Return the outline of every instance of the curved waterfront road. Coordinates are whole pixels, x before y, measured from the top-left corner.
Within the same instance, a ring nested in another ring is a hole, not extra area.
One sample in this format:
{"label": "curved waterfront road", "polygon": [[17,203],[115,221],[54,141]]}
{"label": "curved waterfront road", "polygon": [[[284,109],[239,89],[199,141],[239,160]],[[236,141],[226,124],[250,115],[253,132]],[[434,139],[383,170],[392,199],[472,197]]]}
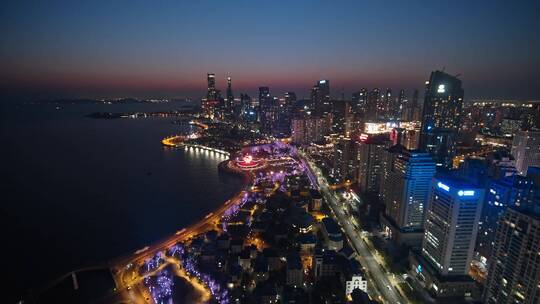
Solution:
{"label": "curved waterfront road", "polygon": [[227,201],[217,209],[210,213],[203,219],[192,225],[183,229],[168,237],[152,245],[139,250],[134,253],[111,262],[111,268],[117,289],[116,289],[121,298],[126,300],[130,303],[151,303],[146,294],[144,289],[138,286],[147,275],[142,275],[136,274],[132,269],[136,269],[146,260],[153,257],[157,252],[164,251],[180,242],[184,242],[192,237],[206,232],[217,227],[222,216],[228,209],[234,205],[239,205],[248,193],[252,180],[251,174],[246,172],[244,186],[237,194]]}

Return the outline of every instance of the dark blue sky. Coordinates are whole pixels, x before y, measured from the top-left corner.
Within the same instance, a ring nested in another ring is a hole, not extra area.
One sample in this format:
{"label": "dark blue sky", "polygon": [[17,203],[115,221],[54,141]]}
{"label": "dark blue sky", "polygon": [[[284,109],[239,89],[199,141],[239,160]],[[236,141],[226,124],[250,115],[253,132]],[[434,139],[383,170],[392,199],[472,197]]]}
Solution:
{"label": "dark blue sky", "polygon": [[259,85],[270,86],[273,94],[280,95],[286,90],[295,90],[299,96],[307,96],[309,88],[319,78],[331,79],[332,94],[338,96],[343,89],[347,95],[362,87],[422,88],[431,71],[445,67],[449,73],[459,74],[464,83],[466,98],[488,97],[499,98],[540,99],[540,1],[412,1],[263,1],[174,1],[11,1],[3,4],[0,14],[2,41],[0,45],[0,61],[3,77],[2,88],[14,96],[39,97],[186,96],[201,97],[205,90],[205,73],[214,71],[218,78],[218,87],[224,88],[226,75],[232,76],[234,91],[254,93]]}

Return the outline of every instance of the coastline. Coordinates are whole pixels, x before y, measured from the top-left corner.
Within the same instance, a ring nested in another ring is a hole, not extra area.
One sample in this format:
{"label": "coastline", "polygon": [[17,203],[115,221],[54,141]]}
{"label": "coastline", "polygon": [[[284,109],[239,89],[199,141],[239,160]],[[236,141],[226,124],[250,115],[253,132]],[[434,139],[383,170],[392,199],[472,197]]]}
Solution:
{"label": "coastline", "polygon": [[[72,270],[48,282],[41,287],[34,290],[33,295],[37,297],[53,289],[62,282],[79,273],[90,271],[106,271],[110,273],[115,287],[113,291],[119,295],[130,287],[122,283],[121,270],[126,264],[135,264],[159,252],[180,242],[184,242],[192,236],[191,230],[201,230],[208,231],[213,227],[207,227],[208,215],[212,215],[212,218],[220,217],[232,204],[230,203],[241,198],[249,190],[253,181],[253,177],[249,172],[237,171],[231,170],[227,165],[230,159],[220,162],[217,166],[218,174],[230,174],[238,177],[242,177],[242,184],[239,189],[228,199],[211,210],[206,217],[196,219],[190,223],[182,227],[172,235],[169,235],[152,242],[152,244],[145,247],[134,252],[130,252],[105,261],[101,263]],[[103,293],[108,297],[112,295],[104,291]],[[169,148],[179,148],[179,146],[171,147]]]}
{"label": "coastline", "polygon": [[[181,231],[192,229],[198,226],[205,218],[195,220],[194,222],[183,227],[174,234],[163,238],[163,239],[155,241],[153,244],[148,246],[149,248],[143,251],[144,248],[138,249],[135,253],[131,253],[112,259],[107,263],[112,270],[116,265],[124,263],[128,261],[137,261],[151,253],[154,254],[159,250],[150,248],[160,244],[162,248],[164,242],[169,243],[173,242],[172,237],[175,241],[181,237],[178,236],[184,236],[185,232]],[[240,190],[239,190],[229,199],[209,213],[215,216],[234,198],[239,196],[249,189],[253,180],[250,173],[231,170],[225,165],[231,160],[226,160],[219,163],[218,168],[221,172],[231,174],[243,176],[243,183]]]}
{"label": "coastline", "polygon": [[[118,258],[109,262],[109,269],[114,281],[115,289],[115,297],[121,301],[132,297],[131,291],[132,287],[144,295],[147,291],[139,285],[148,278],[148,274],[144,273],[140,274],[134,270],[144,266],[148,261],[153,259],[161,253],[166,252],[176,247],[180,246],[194,237],[215,229],[221,220],[223,215],[236,206],[240,206],[244,203],[246,198],[255,179],[253,175],[250,171],[238,171],[232,170],[226,165],[232,160],[228,159],[218,164],[218,171],[229,174],[239,175],[243,175],[243,185],[239,191],[212,212],[208,213],[204,218],[200,219],[178,231],[174,234],[166,237],[129,255]],[[193,289],[202,282],[198,281],[187,280]]]}

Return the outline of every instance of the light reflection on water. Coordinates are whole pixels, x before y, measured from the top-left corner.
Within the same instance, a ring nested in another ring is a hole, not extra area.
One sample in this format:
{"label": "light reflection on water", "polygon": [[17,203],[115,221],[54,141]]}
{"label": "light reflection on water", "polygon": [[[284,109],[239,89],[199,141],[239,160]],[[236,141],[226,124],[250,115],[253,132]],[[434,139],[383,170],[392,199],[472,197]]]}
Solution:
{"label": "light reflection on water", "polygon": [[4,267],[5,274],[10,278],[5,289],[19,295],[30,286],[37,286],[51,278],[81,266],[92,265],[145,246],[197,220],[226,200],[241,187],[241,179],[218,174],[217,165],[226,158],[204,151],[163,148],[160,142],[163,137],[180,132],[180,126],[171,123],[173,118],[116,119],[107,120],[86,118],[86,114],[102,110],[117,111],[124,109],[148,110],[153,108],[139,105],[115,105],[111,107],[100,105],[64,105],[57,111],[54,105],[35,105],[3,109],[1,127],[3,172],[0,190],[6,199],[1,205],[2,219],[0,223],[2,230],[14,233],[3,233],[3,242],[17,252]]}

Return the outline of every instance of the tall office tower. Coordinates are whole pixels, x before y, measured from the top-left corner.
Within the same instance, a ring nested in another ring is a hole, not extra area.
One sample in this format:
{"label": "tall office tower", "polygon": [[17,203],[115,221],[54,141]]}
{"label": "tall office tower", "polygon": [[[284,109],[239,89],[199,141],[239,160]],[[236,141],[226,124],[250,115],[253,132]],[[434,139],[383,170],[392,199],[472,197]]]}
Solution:
{"label": "tall office tower", "polygon": [[330,95],[330,85],[329,80],[319,80],[312,89],[311,96],[311,101],[316,114],[319,115],[326,115],[330,114],[331,110]]}
{"label": "tall office tower", "polygon": [[210,99],[215,99],[217,98],[216,91],[215,74],[213,73],[207,73],[207,98]]}
{"label": "tall office tower", "polygon": [[257,121],[257,117],[258,115],[256,107],[252,104],[252,100],[250,96],[246,94],[240,94],[241,115],[244,120],[252,123]]}
{"label": "tall office tower", "polygon": [[231,77],[227,77],[227,84],[226,97],[226,101],[225,108],[227,112],[232,113],[232,111],[234,107],[234,96],[232,88],[231,79]]}
{"label": "tall office tower", "polygon": [[354,129],[354,114],[351,106],[351,102],[347,101],[345,101],[344,108],[344,131],[345,137],[346,137],[350,138],[353,133]]}
{"label": "tall office tower", "polygon": [[202,109],[205,115],[212,117],[217,114],[217,108],[220,102],[220,97],[219,90],[216,90],[215,81],[215,74],[211,73],[207,73],[207,83],[208,85],[206,98],[202,102]]}
{"label": "tall office tower", "polygon": [[337,183],[342,183],[347,181],[351,182],[355,179],[355,175],[357,167],[356,156],[354,151],[355,147],[354,142],[348,138],[340,137],[334,145],[334,159],[332,175],[336,182]]}
{"label": "tall office tower", "polygon": [[411,104],[412,107],[419,107],[418,101],[419,97],[419,92],[416,88],[413,93]]}
{"label": "tall office tower", "polygon": [[387,177],[383,181],[382,192],[384,192],[384,199],[386,207],[385,214],[381,218],[381,222],[385,225],[393,240],[400,244],[409,245],[415,247],[419,247],[422,242],[425,213],[431,183],[436,171],[436,166],[431,156],[427,153],[416,151],[409,151],[399,144],[388,149],[387,153],[386,172]]}
{"label": "tall office tower", "polygon": [[267,100],[271,98],[270,94],[269,87],[259,87],[259,106],[262,106],[265,102]]}
{"label": "tall office tower", "polygon": [[535,186],[532,179],[528,177],[517,175],[513,175],[491,180],[488,184],[487,187],[485,202],[483,207],[476,247],[476,251],[483,261],[487,261],[489,263],[492,256],[492,247],[495,237],[497,223],[500,219],[506,209],[510,207],[527,207],[532,206],[535,192]]}
{"label": "tall office tower", "polygon": [[438,166],[452,168],[452,160],[456,153],[456,138],[460,123],[464,92],[462,88],[461,80],[455,77],[440,71],[433,71],[431,75],[430,79],[426,84],[425,98],[422,121],[422,129],[420,143],[421,149],[428,151],[434,158]]}
{"label": "tall office tower", "polygon": [[540,166],[540,131],[518,131],[514,136],[513,142],[512,144],[511,153],[514,157],[516,161],[516,168],[519,174],[525,175],[529,166]]}
{"label": "tall office tower", "polygon": [[278,104],[274,102],[274,98],[270,94],[269,87],[259,87],[259,96],[258,100],[259,100],[260,115],[261,131],[266,134],[271,134],[273,129],[277,114],[277,106]]}
{"label": "tall office tower", "polygon": [[467,296],[475,291],[475,283],[468,275],[476,239],[484,194],[484,188],[477,186],[457,177],[447,174],[434,177],[429,195],[421,254],[412,256],[411,265],[418,275],[422,277],[427,289],[431,289],[437,297]]}
{"label": "tall office tower", "polygon": [[351,111],[350,106],[350,102],[342,100],[334,100],[332,103],[332,132],[342,134],[344,134],[347,128],[347,120],[348,118],[350,123],[350,115]]}
{"label": "tall office tower", "polygon": [[422,110],[418,103],[419,94],[418,90],[414,90],[412,97],[412,101],[410,102],[406,102],[406,106],[402,106],[402,114],[401,116],[403,121],[420,121],[421,119],[422,114]]}
{"label": "tall office tower", "polygon": [[391,107],[392,119],[397,120],[401,120],[402,118],[402,114],[407,107],[409,106],[408,104],[408,100],[406,97],[404,88],[399,91],[398,98],[394,99],[394,103]]}
{"label": "tall office tower", "polygon": [[352,94],[352,102],[351,106],[354,113],[360,114],[364,114],[366,111],[367,104],[368,100],[368,91],[366,88],[362,88],[361,90]]}
{"label": "tall office tower", "polygon": [[366,108],[366,119],[369,120],[373,121],[377,120],[378,107],[379,107],[381,99],[380,90],[377,88],[375,88],[369,92],[367,105]]}
{"label": "tall office tower", "polygon": [[379,118],[387,120],[387,119],[391,119],[392,115],[391,107],[394,105],[392,91],[390,88],[387,88],[386,92],[381,100],[381,104],[379,107]]}
{"label": "tall office tower", "polygon": [[291,107],[294,106],[297,100],[297,98],[295,92],[286,92],[284,96],[284,100],[286,105]]}
{"label": "tall office tower", "polygon": [[492,260],[489,264],[487,282],[484,291],[484,299],[486,304],[535,304],[540,303],[540,219],[540,210],[531,208],[508,208],[498,225],[493,249]]}
{"label": "tall office tower", "polygon": [[357,143],[358,163],[358,170],[357,181],[361,191],[364,193],[377,193],[380,189],[380,185],[384,167],[384,157],[385,149],[389,146],[389,142],[386,137],[370,137],[366,134],[362,134],[360,137],[360,142]]}
{"label": "tall office tower", "polygon": [[273,132],[274,137],[279,138],[288,138],[291,134],[291,130],[292,106],[285,102],[281,103],[278,103],[277,108],[276,119],[274,127]]}

